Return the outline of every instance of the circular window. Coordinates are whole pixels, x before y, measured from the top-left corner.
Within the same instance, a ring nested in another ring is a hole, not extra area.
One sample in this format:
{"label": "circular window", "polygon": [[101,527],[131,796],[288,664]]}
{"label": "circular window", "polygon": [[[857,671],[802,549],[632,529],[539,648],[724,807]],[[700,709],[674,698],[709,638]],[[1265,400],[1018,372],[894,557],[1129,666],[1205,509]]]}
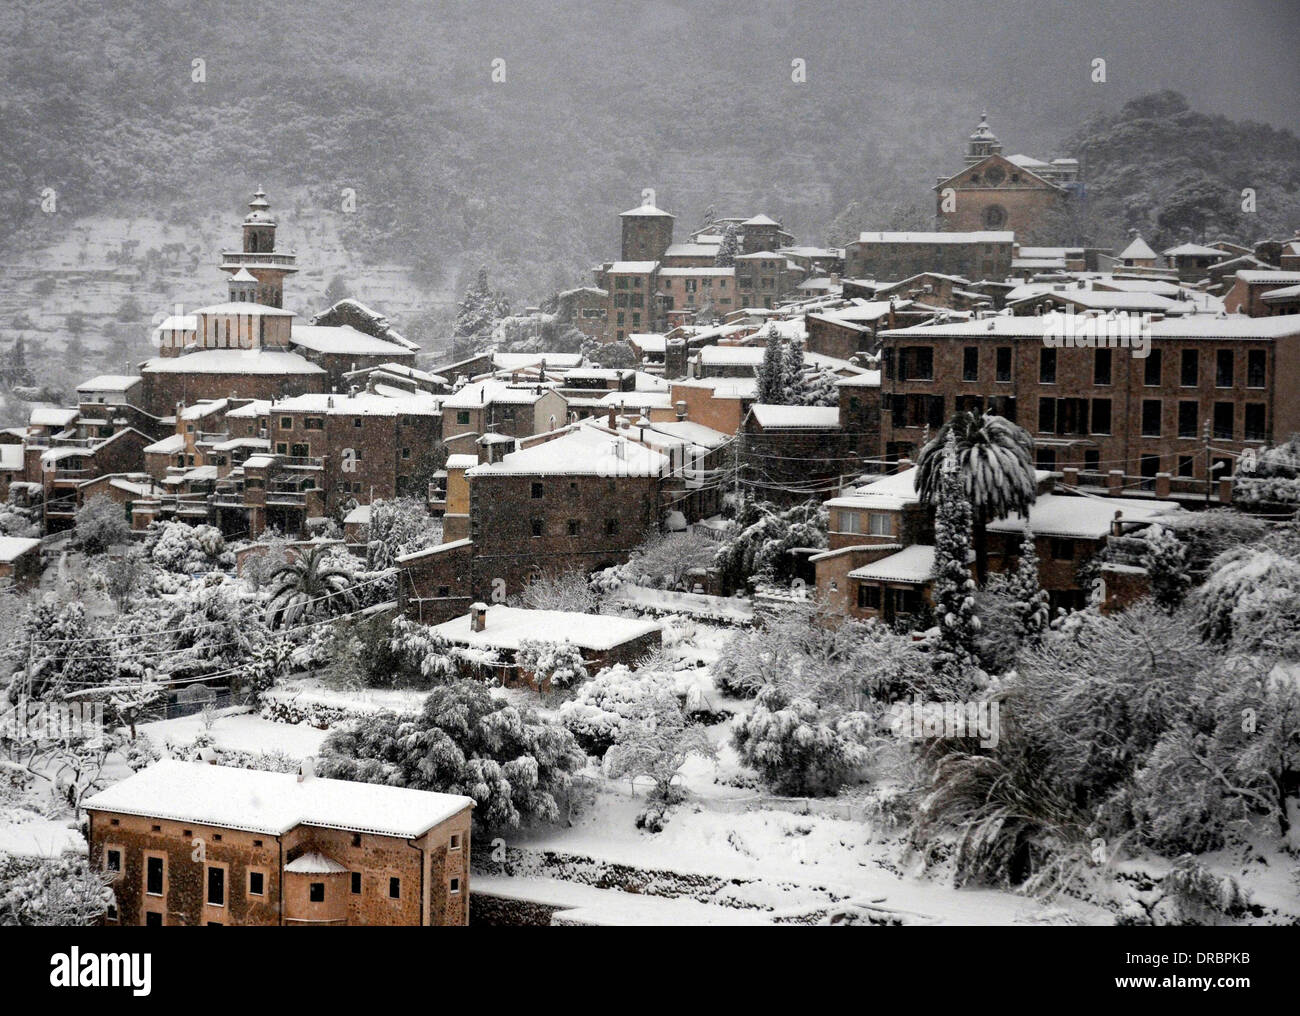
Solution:
{"label": "circular window", "polygon": [[984,173],[985,181],[991,186],[998,186],[1005,178],[1005,174],[1002,168],[998,166],[992,166]]}
{"label": "circular window", "polygon": [[998,229],[1005,225],[1007,220],[1007,214],[1004,208],[998,205],[993,205],[986,208],[983,216],[985,228],[990,229]]}

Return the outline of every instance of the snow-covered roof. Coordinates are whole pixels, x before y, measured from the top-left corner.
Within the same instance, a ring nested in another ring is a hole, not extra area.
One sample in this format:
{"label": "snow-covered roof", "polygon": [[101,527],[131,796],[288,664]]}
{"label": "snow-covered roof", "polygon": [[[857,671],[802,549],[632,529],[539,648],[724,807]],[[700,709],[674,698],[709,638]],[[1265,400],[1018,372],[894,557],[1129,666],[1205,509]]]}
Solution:
{"label": "snow-covered roof", "polygon": [[22,470],[24,465],[25,451],[23,444],[0,444],[0,470],[11,471]]}
{"label": "snow-covered roof", "polygon": [[79,410],[75,408],[70,409],[55,407],[39,406],[32,409],[29,419],[29,426],[52,428],[61,428],[66,427],[75,422],[79,415]]}
{"label": "snow-covered roof", "polygon": [[445,468],[449,470],[464,469],[468,469],[478,464],[478,455],[459,453],[449,455],[446,461]]}
{"label": "snow-covered roof", "polygon": [[342,864],[318,852],[310,852],[302,855],[285,865],[284,869],[285,873],[300,874],[338,874],[349,870]]}
{"label": "snow-covered roof", "polygon": [[189,315],[172,315],[165,318],[157,327],[157,331],[197,331],[197,319],[194,314]]}
{"label": "snow-covered roof", "polygon": [[155,357],[145,362],[141,372],[158,373],[239,374],[273,375],[278,374],[325,374],[325,370],[296,353],[262,349],[213,349],[196,351],[173,357]]}
{"label": "snow-covered roof", "polygon": [[1292,285],[1269,291],[1260,298],[1267,303],[1282,302],[1294,299],[1300,297],[1300,285]]}
{"label": "snow-covered roof", "polygon": [[867,370],[860,374],[837,379],[834,384],[839,387],[856,387],[879,388],[881,383],[881,370]]}
{"label": "snow-covered roof", "polygon": [[780,223],[765,214],[759,214],[741,223],[742,226],[780,226]]}
{"label": "snow-covered roof", "polygon": [[90,392],[103,391],[124,392],[142,382],[142,378],[138,376],[120,375],[98,375],[78,385],[76,389],[79,392]]}
{"label": "snow-covered roof", "polygon": [[370,520],[370,505],[359,505],[350,510],[345,516],[343,520],[344,524],[363,525],[368,525]]}
{"label": "snow-covered roof", "polygon": [[442,401],[444,409],[466,409],[477,408],[491,404],[512,404],[525,405],[534,403],[554,389],[545,385],[527,384],[513,386],[504,381],[496,379],[489,379],[468,384]]}
{"label": "snow-covered roof", "polygon": [[660,278],[671,277],[734,277],[735,267],[706,266],[708,267],[668,267],[660,269],[659,274]]}
{"label": "snow-covered roof", "polygon": [[292,344],[323,353],[341,354],[397,356],[410,355],[410,350],[398,344],[366,334],[349,325],[331,326],[294,324],[290,337]]}
{"label": "snow-covered roof", "polygon": [[472,546],[473,542],[470,538],[463,539],[435,545],[400,556],[395,559],[397,563],[402,564],[414,560],[443,553],[448,551]]}
{"label": "snow-covered roof", "polygon": [[605,651],[638,638],[659,632],[662,628],[656,622],[605,615],[595,616],[578,612],[524,609],[492,604],[486,609],[484,630],[478,632],[472,631],[472,615],[468,614],[435,626],[433,631],[454,644],[487,649],[517,650],[523,640],[566,641],[588,651]]}
{"label": "snow-covered roof", "polygon": [[634,208],[620,213],[620,216],[659,216],[671,218],[676,218],[669,213],[658,208],[651,203],[646,203]]}
{"label": "snow-covered roof", "polygon": [[665,251],[665,257],[707,257],[712,258],[717,255],[718,249],[716,244],[696,243],[673,243]]}
{"label": "snow-covered roof", "polygon": [[[1036,536],[1087,539],[1100,539],[1109,533],[1112,520],[1118,511],[1126,521],[1148,521],[1159,516],[1182,510],[1176,502],[1155,500],[1043,494],[1029,508],[1029,526]],[[989,532],[1024,533],[1024,520],[1019,514],[1014,513],[1006,518],[989,523]]]}
{"label": "snow-covered roof", "polygon": [[847,577],[865,580],[922,583],[929,581],[933,573],[935,554],[935,548],[929,545],[913,544],[893,554],[849,572]]}
{"label": "snow-covered roof", "polygon": [[[612,406],[617,408],[652,409],[667,409],[672,407],[671,395],[666,391],[611,391],[595,401],[601,406]],[[575,402],[581,400],[571,400]]]}
{"label": "snow-covered roof", "polygon": [[281,400],[274,405],[274,412],[310,412],[325,415],[397,416],[402,415],[438,415],[441,411],[439,398],[423,391],[403,392],[396,397],[369,391],[359,391],[353,394],[310,393]]}
{"label": "snow-covered roof", "polygon": [[241,267],[235,274],[231,276],[230,281],[235,282],[256,282],[257,278],[244,267]]}
{"label": "snow-covered roof", "polygon": [[0,536],[0,562],[11,563],[23,555],[31,552],[40,547],[40,540],[33,538],[24,538],[8,536]]}
{"label": "snow-covered roof", "polygon": [[626,438],[614,437],[586,428],[577,428],[563,435],[505,455],[500,462],[478,464],[465,474],[470,478],[506,475],[590,475],[610,477],[649,477],[667,475],[668,458]]}
{"label": "snow-covered roof", "polygon": [[181,420],[198,420],[213,414],[222,412],[228,406],[228,400],[223,398],[214,400],[202,400],[191,405],[183,407],[179,415]]}
{"label": "snow-covered roof", "polygon": [[1157,255],[1145,241],[1139,236],[1133,239],[1130,243],[1118,256],[1120,260],[1133,259],[1137,260],[1144,259],[1155,259]]}
{"label": "snow-covered roof", "polygon": [[673,387],[706,388],[712,390],[714,398],[753,399],[757,394],[757,379],[753,377],[709,377],[707,378],[690,379],[672,382]]}
{"label": "snow-covered roof", "polygon": [[[1237,314],[1219,317],[1211,314],[1188,314],[1144,323],[1153,339],[1205,338],[1210,339],[1267,339],[1300,333],[1300,315],[1280,315],[1253,317]],[[1061,322],[1052,314],[1022,316],[1001,315],[965,321],[918,325],[887,331],[883,334],[890,336],[983,337],[1020,337],[1041,341],[1048,328],[1059,330]]]}
{"label": "snow-covered roof", "polygon": [[1190,256],[1200,256],[1227,257],[1226,252],[1219,249],[1188,242],[1163,251],[1163,256],[1167,257]]}
{"label": "snow-covered roof", "polygon": [[658,267],[658,261],[618,261],[611,264],[606,270],[607,274],[645,275],[653,273]]}
{"label": "snow-covered roof", "polygon": [[247,403],[229,411],[226,417],[233,418],[254,419],[268,414],[271,406],[270,400],[252,400]]}
{"label": "snow-covered roof", "polygon": [[185,439],[183,435],[173,434],[161,440],[148,445],[143,448],[144,454],[165,454],[169,455],[181,452],[185,449]]}
{"label": "snow-covered roof", "polygon": [[296,316],[292,311],[256,303],[235,301],[222,303],[199,308],[194,311],[194,316],[229,315],[235,315],[263,317],[291,317]]}
{"label": "snow-covered roof", "polygon": [[861,232],[857,241],[861,243],[929,244],[1014,243],[1014,231],[925,232],[921,231],[877,231],[875,232]]}
{"label": "snow-covered roof", "polygon": [[716,430],[700,423],[688,420],[652,423],[649,430],[687,441],[702,447],[711,449],[720,447],[732,439],[733,435]]}
{"label": "snow-covered roof", "polygon": [[839,429],[839,407],[779,405],[756,403],[751,408],[751,412],[758,423],[765,429]]}
{"label": "snow-covered roof", "polygon": [[312,777],[299,781],[297,774],[243,769],[197,762],[161,760],[82,802],[85,809],[143,816],[279,835],[301,824],[411,839],[474,804],[469,797],[359,782]]}
{"label": "snow-covered roof", "polygon": [[491,358],[493,366],[498,369],[521,369],[527,367],[544,365],[548,368],[564,369],[581,366],[583,360],[582,353],[566,353],[553,352],[523,353],[492,353]]}
{"label": "snow-covered roof", "polygon": [[1249,284],[1295,284],[1300,283],[1300,272],[1242,270],[1236,273],[1236,278]]}
{"label": "snow-covered roof", "polygon": [[633,333],[628,335],[626,341],[630,344],[634,344],[644,352],[649,353],[665,353],[667,340],[665,335],[654,333]]}

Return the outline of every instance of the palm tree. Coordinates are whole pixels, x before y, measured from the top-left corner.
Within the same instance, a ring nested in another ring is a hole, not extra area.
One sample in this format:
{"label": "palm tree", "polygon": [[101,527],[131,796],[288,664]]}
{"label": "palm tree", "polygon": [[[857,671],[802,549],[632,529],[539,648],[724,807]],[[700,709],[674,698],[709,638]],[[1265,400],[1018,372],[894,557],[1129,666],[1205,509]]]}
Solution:
{"label": "palm tree", "polygon": [[270,593],[267,608],[267,622],[273,628],[293,626],[299,622],[322,618],[357,609],[359,601],[354,588],[354,574],[346,564],[334,558],[329,545],[317,544],[297,552],[292,560],[276,570],[269,578]]}
{"label": "palm tree", "polygon": [[1003,417],[987,413],[959,412],[953,416],[924,447],[918,457],[915,487],[922,503],[932,505],[936,503],[939,489],[943,450],[949,431],[955,434],[960,470],[972,509],[977,581],[982,585],[986,579],[988,558],[987,525],[1012,513],[1027,516],[1028,507],[1037,499],[1032,437],[1025,430]]}

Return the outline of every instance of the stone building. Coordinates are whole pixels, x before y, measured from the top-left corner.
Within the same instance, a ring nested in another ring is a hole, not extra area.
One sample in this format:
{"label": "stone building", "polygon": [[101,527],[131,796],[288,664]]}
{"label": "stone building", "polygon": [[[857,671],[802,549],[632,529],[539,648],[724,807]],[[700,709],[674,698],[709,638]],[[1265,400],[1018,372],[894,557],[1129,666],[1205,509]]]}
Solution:
{"label": "stone building", "polygon": [[1247,448],[1259,449],[1300,429],[1300,318],[1193,315],[1159,319],[1133,315],[1102,316],[1049,314],[1040,316],[998,316],[957,323],[925,325],[882,332],[882,445],[887,459],[915,458],[924,440],[959,409],[984,409],[1017,422],[1034,436],[1040,469],[1077,471],[1080,484],[1165,489],[1176,495],[1206,497],[1208,478],[1230,475],[1235,457]]}
{"label": "stone building", "polygon": [[434,926],[468,924],[472,798],[356,782],[165,760],[148,767],[86,800],[90,864],[111,876],[115,901],[104,923],[114,926],[136,925],[323,926],[374,925]]}
{"label": "stone building", "polygon": [[845,248],[846,275],[853,278],[870,278],[880,280],[902,280],[925,273],[940,273],[974,280],[989,279],[1003,280],[1010,274],[1014,253],[1015,233],[1007,230],[985,230],[963,231],[952,230],[944,232],[864,232]]}
{"label": "stone building", "polygon": [[[969,139],[964,168],[952,175],[939,178],[934,187],[936,195],[936,217],[940,228],[947,231],[1008,230],[1022,235],[1048,228],[1051,213],[1082,193],[1078,160],[1071,158],[1058,158],[1047,162],[1024,155],[1003,156],[1001,144],[989,127],[986,114],[982,113],[980,122]],[[937,270],[951,270],[930,265]]]}

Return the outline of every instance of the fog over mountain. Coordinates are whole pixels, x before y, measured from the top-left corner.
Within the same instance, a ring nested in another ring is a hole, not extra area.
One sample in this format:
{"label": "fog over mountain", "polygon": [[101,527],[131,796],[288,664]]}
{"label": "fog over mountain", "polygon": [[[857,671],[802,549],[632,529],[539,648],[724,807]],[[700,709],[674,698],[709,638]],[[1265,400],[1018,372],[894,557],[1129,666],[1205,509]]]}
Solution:
{"label": "fog over mountain", "polygon": [[[912,205],[928,213],[935,176],[959,167],[965,138],[983,108],[1009,151],[1055,155],[1091,114],[1117,111],[1127,99],[1166,88],[1182,92],[1196,111],[1295,129],[1300,21],[1288,3],[1058,3],[910,0],[906,3],[637,2],[316,2],[287,5],[113,2],[100,5],[46,0],[8,4],[1,13],[0,218],[9,246],[53,242],[68,220],[110,212],[183,221],[218,210],[232,217],[256,184],[298,216],[337,211],[344,187],[357,191],[357,213],[340,226],[344,241],[359,258],[410,264],[418,287],[454,293],[481,261],[518,300],[584,279],[589,264],[616,249],[617,215],[649,186],[687,229],[705,212],[768,211],[805,241],[824,241],[837,215],[841,227],[882,226]],[[46,187],[59,191],[61,224],[38,211]],[[791,82],[791,60],[807,61],[807,82]],[[1092,81],[1096,58],[1106,60],[1106,81]],[[505,82],[492,81],[493,60],[504,60]]]}

